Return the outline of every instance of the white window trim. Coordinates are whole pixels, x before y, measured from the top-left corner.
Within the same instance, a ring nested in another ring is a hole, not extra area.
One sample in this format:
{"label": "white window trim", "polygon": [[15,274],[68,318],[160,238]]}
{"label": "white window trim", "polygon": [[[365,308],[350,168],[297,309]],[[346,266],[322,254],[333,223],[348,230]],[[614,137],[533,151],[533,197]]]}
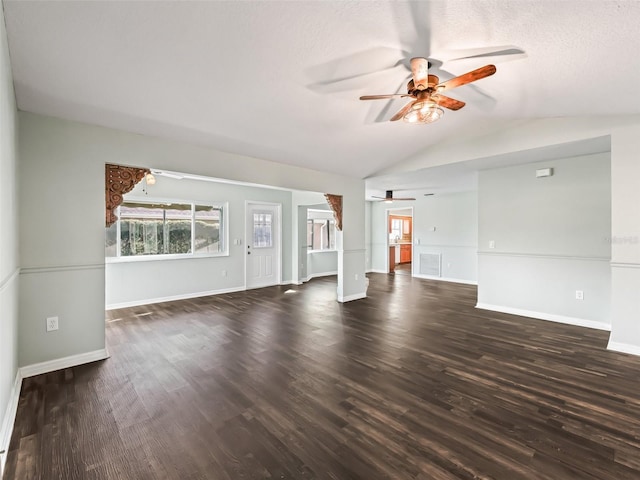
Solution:
{"label": "white window trim", "polygon": [[[307,220],[333,220],[335,226],[335,218],[333,217],[333,213],[329,210],[320,209],[316,209],[309,208],[307,211]],[[307,255],[311,254],[320,253],[330,253],[339,251],[336,246],[331,249],[311,249],[307,248]],[[309,212],[315,212],[323,214],[318,217],[309,218]],[[336,244],[337,246],[337,228],[336,230]],[[323,225],[322,229],[326,228],[326,225]]]}
{"label": "white window trim", "polygon": [[[132,196],[124,199],[122,203],[133,202],[154,204],[161,203],[192,204],[192,222],[195,214],[193,205],[209,205],[222,208],[223,247],[223,251],[218,253],[206,253],[198,254],[194,253],[180,254],[164,254],[144,255],[105,257],[105,263],[122,263],[141,262],[213,258],[230,256],[229,245],[229,202],[220,202],[208,200],[189,200],[168,198]],[[117,224],[117,252],[120,253],[120,219],[119,212],[120,206],[117,210],[118,219]],[[192,247],[194,244],[194,238],[195,232],[192,228]]]}

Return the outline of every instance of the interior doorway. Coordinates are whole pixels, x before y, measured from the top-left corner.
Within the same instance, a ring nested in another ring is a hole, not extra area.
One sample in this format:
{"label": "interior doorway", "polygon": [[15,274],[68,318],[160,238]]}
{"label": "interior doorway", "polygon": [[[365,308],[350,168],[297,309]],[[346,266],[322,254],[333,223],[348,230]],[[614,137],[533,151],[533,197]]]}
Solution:
{"label": "interior doorway", "polygon": [[412,275],[413,255],[413,207],[406,208],[391,208],[387,209],[387,218],[386,227],[388,270],[389,273]]}

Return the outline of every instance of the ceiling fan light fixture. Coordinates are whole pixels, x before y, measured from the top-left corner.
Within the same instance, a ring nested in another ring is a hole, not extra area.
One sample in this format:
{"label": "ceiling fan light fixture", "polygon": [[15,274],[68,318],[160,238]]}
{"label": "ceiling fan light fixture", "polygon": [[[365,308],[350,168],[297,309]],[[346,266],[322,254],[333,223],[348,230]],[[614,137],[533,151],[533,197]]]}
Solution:
{"label": "ceiling fan light fixture", "polygon": [[403,119],[406,123],[415,124],[424,124],[433,123],[439,120],[444,113],[443,109],[436,103],[432,101],[426,101],[422,102],[415,102],[409,111],[404,115]]}
{"label": "ceiling fan light fixture", "polygon": [[148,173],[145,177],[146,184],[149,185],[153,185],[156,183],[156,179],[154,175],[152,173]]}

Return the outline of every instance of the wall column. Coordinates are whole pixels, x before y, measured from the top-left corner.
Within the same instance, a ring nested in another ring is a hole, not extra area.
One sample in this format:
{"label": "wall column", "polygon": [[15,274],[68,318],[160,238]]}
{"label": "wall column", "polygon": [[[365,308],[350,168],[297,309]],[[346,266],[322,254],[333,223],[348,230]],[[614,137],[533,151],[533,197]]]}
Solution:
{"label": "wall column", "polygon": [[634,125],[618,128],[612,133],[611,144],[612,202],[612,258],[611,263],[612,285],[611,332],[608,349],[640,355],[640,126]]}

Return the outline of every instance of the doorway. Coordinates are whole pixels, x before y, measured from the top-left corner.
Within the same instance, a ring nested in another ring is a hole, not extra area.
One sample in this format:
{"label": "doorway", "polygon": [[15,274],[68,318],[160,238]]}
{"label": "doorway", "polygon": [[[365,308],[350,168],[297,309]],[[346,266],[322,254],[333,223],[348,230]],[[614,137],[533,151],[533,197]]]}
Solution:
{"label": "doorway", "polygon": [[387,217],[386,228],[388,269],[389,273],[412,275],[413,255],[413,207],[407,208],[399,208],[387,209]]}
{"label": "doorway", "polygon": [[281,205],[255,202],[246,202],[246,227],[245,284],[247,289],[252,289],[281,284]]}

